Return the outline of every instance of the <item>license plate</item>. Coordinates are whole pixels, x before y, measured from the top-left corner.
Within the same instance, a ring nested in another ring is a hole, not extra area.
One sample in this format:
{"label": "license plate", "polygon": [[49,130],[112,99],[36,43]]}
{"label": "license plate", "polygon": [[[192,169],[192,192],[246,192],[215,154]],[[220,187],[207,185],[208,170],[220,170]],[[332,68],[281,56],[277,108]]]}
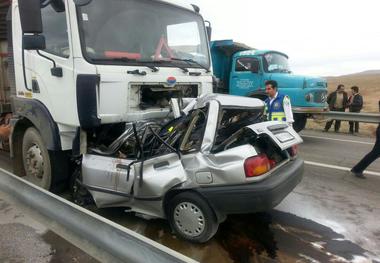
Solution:
{"label": "license plate", "polygon": [[285,133],[280,133],[275,135],[278,140],[282,143],[284,143],[290,141],[294,139],[294,136],[287,132],[283,132]]}

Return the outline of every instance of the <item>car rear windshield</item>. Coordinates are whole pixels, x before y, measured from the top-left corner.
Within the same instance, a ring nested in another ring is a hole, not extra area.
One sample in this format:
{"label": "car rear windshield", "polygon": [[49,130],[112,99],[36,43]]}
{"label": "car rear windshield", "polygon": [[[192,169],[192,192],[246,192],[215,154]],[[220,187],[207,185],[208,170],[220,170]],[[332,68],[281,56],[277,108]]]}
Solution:
{"label": "car rear windshield", "polygon": [[218,146],[228,139],[237,132],[243,128],[252,124],[257,123],[262,121],[263,113],[263,109],[253,109],[231,108],[223,108],[220,113],[218,127],[216,134],[214,145],[214,150],[219,148]]}

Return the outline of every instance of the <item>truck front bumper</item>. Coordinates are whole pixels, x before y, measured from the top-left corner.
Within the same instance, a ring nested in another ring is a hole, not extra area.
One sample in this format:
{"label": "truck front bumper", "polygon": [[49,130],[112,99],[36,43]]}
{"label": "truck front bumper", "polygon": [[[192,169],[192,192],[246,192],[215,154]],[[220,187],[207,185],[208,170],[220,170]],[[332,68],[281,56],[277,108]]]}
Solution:
{"label": "truck front bumper", "polygon": [[292,160],[281,168],[274,172],[271,176],[260,182],[241,185],[229,186],[223,186],[203,188],[196,189],[203,197],[207,199],[210,205],[215,209],[217,214],[221,215],[253,213],[258,212],[267,211],[278,205],[301,181],[303,176],[303,170],[304,164],[303,160],[297,158],[296,160]]}

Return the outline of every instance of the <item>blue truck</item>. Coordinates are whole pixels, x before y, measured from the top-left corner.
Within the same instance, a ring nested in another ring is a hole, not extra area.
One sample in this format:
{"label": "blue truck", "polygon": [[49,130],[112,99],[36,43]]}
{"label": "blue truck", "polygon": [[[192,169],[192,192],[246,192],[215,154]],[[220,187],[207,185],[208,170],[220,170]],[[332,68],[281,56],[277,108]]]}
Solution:
{"label": "blue truck", "polygon": [[287,55],[278,51],[268,50],[257,50],[243,44],[234,42],[233,40],[219,40],[210,42],[214,74],[218,81],[214,87],[214,92],[253,97],[265,99],[265,82],[268,80],[277,80],[280,92],[290,97],[293,109],[295,122],[294,127],[296,131],[301,131],[306,126],[307,118],[311,117],[316,114],[328,111],[327,101],[327,81],[318,77],[312,77],[292,74],[289,67]]}

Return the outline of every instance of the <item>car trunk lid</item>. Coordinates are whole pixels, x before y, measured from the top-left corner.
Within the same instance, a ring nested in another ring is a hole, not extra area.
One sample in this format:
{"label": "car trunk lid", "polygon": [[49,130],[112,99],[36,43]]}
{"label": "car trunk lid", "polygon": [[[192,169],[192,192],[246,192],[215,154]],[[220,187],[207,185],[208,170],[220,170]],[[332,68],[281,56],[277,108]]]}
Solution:
{"label": "car trunk lid", "polygon": [[262,135],[268,135],[272,140],[281,150],[285,150],[290,148],[295,145],[301,144],[303,141],[302,139],[292,127],[284,123],[273,121],[264,122],[253,124],[246,127],[251,130],[259,136]]}

